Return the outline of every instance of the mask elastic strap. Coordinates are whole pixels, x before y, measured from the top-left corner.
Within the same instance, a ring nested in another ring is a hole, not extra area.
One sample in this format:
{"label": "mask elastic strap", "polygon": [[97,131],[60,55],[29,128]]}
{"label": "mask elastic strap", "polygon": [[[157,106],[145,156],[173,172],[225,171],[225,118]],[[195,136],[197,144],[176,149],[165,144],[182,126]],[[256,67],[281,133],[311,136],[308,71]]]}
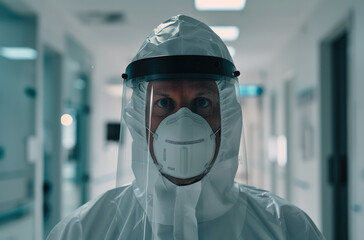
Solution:
{"label": "mask elastic strap", "polygon": [[220,127],[219,129],[215,131],[215,132],[210,135],[211,139],[215,138],[217,133],[222,129]]}
{"label": "mask elastic strap", "polygon": [[152,135],[154,139],[157,139],[158,138],[158,134],[155,133],[147,127],[146,128]]}

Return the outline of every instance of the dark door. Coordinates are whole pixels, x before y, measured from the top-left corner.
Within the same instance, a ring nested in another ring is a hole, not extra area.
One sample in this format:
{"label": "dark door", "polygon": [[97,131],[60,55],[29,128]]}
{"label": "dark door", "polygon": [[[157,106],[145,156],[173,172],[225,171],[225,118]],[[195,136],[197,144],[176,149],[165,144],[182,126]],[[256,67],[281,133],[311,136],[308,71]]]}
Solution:
{"label": "dark door", "polygon": [[348,167],[348,160],[347,155],[348,147],[347,112],[348,78],[347,69],[348,65],[347,56],[347,46],[348,38],[347,33],[343,33],[333,40],[330,46],[331,50],[331,65],[332,87],[332,134],[332,155],[330,160],[331,172],[330,180],[333,186],[333,191],[334,197],[333,202],[334,224],[334,239],[341,240],[348,239],[348,190],[347,185]]}

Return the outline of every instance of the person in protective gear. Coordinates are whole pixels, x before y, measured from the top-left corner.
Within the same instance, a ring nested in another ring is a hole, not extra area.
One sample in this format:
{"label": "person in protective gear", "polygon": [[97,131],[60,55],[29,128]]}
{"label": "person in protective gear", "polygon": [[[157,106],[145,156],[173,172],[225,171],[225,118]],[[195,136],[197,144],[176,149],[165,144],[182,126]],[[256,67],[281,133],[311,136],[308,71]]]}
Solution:
{"label": "person in protective gear", "polygon": [[242,111],[236,95],[237,78],[240,74],[236,70],[228,50],[222,40],[205,24],[188,16],[178,15],[167,20],[158,26],[147,38],[123,75],[125,93],[127,88],[132,89],[131,100],[124,98],[122,120],[127,125],[132,141],[130,150],[125,141],[119,148],[119,166],[130,157],[135,180],[129,185],[118,187],[105,193],[97,199],[85,204],[58,224],[49,235],[48,239],[251,239],[290,239],[311,240],[324,238],[309,217],[301,210],[269,192],[234,182],[239,162],[239,147],[244,145],[242,135]]}

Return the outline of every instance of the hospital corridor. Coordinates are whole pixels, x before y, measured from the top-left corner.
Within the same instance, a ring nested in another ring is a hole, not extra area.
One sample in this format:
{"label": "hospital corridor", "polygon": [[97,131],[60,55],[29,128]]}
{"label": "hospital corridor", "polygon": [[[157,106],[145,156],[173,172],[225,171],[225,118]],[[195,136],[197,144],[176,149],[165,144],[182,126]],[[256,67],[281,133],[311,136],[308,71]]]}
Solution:
{"label": "hospital corridor", "polygon": [[364,0],[356,0],[105,0],[0,0],[0,240],[112,239],[215,239],[364,240]]}

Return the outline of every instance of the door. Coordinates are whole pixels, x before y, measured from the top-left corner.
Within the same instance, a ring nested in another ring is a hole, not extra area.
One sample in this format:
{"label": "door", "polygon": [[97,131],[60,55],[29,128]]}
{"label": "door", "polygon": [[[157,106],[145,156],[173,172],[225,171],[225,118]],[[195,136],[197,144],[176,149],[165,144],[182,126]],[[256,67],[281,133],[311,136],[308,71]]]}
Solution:
{"label": "door", "polygon": [[348,83],[347,72],[347,33],[345,32],[333,40],[330,47],[332,54],[331,62],[332,68],[332,116],[332,126],[333,138],[331,139],[333,148],[329,163],[330,172],[329,179],[333,187],[334,194],[333,205],[333,210],[335,214],[334,221],[334,239],[348,239],[348,199],[347,176],[348,155],[347,151],[348,147],[347,118],[348,114],[347,103],[347,87]]}
{"label": "door", "polygon": [[348,189],[347,185],[348,169],[348,119],[348,109],[347,105],[348,101],[348,59],[347,55],[348,43],[348,34],[346,30],[342,30],[337,34],[324,41],[321,47],[321,129],[321,153],[323,170],[322,175],[322,199],[323,233],[327,239],[348,239]]}

